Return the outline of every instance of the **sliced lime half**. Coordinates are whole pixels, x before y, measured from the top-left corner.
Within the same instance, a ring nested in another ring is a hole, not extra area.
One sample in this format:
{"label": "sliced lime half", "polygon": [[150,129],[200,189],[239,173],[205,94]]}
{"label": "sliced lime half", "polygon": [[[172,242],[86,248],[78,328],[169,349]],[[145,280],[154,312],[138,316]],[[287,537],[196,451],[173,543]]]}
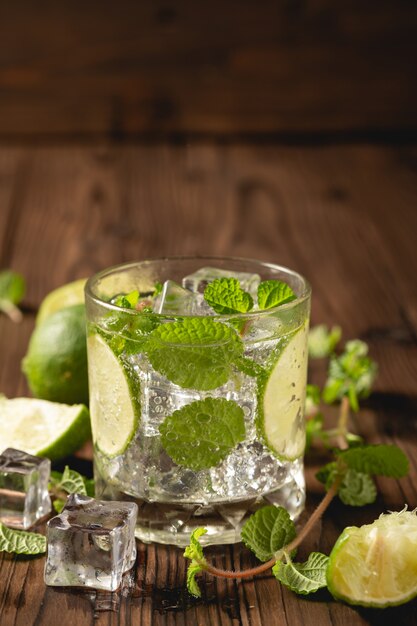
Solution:
{"label": "sliced lime half", "polygon": [[39,324],[52,314],[61,309],[78,304],[84,303],[84,288],[87,279],[80,279],[64,285],[52,291],[45,297],[40,306],[36,319],[36,324]]}
{"label": "sliced lime half", "polygon": [[36,455],[45,456],[53,460],[65,457],[80,447],[90,435],[90,422],[88,409],[83,405],[69,405],[31,398],[21,398],[9,399],[0,397],[0,452],[9,447],[21,450]]}
{"label": "sliced lime half", "polygon": [[304,325],[289,339],[279,355],[278,359],[260,384],[260,390],[258,398],[258,429],[266,444],[278,458],[288,461],[294,460],[303,454],[305,446],[304,410],[306,379],[307,355],[307,329]]}
{"label": "sliced lime half", "polygon": [[352,604],[379,608],[406,603],[417,595],[417,520],[416,511],[403,511],[384,514],[371,524],[360,527],[348,527],[341,534],[330,555],[327,572],[327,581],[328,587],[333,596]]}
{"label": "sliced lime half", "polygon": [[134,435],[139,419],[139,397],[140,385],[128,368],[123,365],[103,338],[97,334],[93,334],[87,339],[90,395],[90,406],[93,437],[95,443],[102,452],[108,456],[112,457],[123,453]]}

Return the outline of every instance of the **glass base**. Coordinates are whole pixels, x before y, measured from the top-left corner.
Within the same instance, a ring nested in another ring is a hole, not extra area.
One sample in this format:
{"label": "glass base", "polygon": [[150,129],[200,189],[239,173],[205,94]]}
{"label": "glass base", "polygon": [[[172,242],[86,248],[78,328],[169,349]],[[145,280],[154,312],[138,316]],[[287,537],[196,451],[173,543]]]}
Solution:
{"label": "glass base", "polygon": [[207,533],[201,537],[200,542],[204,545],[231,544],[241,541],[240,531],[243,525],[255,511],[267,505],[282,506],[287,509],[294,522],[304,509],[305,499],[305,484],[302,463],[297,471],[291,474],[279,488],[256,497],[231,501],[213,502],[209,505],[181,502],[150,502],[132,497],[119,491],[112,485],[104,483],[100,477],[96,476],[96,497],[115,500],[128,500],[138,503],[139,511],[135,534],[138,539],[145,543],[153,542],[184,547],[189,544],[190,535],[196,528],[203,527],[207,529]]}

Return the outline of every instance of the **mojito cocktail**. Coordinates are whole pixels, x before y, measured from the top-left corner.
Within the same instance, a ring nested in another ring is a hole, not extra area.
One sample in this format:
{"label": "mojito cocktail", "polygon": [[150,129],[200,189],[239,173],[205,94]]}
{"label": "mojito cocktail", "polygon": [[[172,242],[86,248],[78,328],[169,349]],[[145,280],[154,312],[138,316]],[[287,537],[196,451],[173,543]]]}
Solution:
{"label": "mojito cocktail", "polygon": [[195,258],[174,258],[139,262],[107,269],[89,280],[86,289],[90,398],[97,497],[133,500],[139,505],[137,536],[142,540],[186,546],[191,532],[200,525],[208,529],[204,543],[232,543],[240,540],[240,528],[249,515],[266,504],[283,505],[295,519],[303,508],[305,496],[303,457],[305,442],[304,416],[310,288],[301,276],[282,267],[243,259]]}

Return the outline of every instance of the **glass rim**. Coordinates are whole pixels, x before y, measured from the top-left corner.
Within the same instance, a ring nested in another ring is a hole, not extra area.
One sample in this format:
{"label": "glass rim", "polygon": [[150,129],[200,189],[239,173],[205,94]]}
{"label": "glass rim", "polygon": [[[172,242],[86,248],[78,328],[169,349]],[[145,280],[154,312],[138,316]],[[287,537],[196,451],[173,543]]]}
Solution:
{"label": "glass rim", "polygon": [[209,316],[213,319],[245,319],[271,315],[277,312],[288,311],[309,299],[311,295],[311,285],[304,276],[288,267],[252,258],[228,256],[215,256],[180,255],[176,256],[156,257],[114,265],[106,268],[94,274],[87,280],[84,290],[86,299],[90,299],[97,305],[115,313],[121,312],[132,315],[153,316],[163,319],[209,317],[206,315],[184,314],[169,314],[150,312],[145,312],[121,307],[103,299],[96,295],[93,290],[93,285],[105,277],[114,273],[136,268],[141,265],[162,262],[199,260],[213,262],[220,261],[227,261],[253,264],[285,273],[300,280],[303,288],[302,293],[290,302],[262,310],[252,310],[244,313],[222,314],[217,313]]}

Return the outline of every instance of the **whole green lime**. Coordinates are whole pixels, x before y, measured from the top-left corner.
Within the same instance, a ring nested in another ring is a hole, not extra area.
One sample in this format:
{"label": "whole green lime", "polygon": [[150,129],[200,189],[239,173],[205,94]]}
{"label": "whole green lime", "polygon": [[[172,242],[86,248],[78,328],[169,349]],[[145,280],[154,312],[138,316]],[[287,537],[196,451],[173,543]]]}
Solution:
{"label": "whole green lime", "polygon": [[42,399],[70,404],[75,404],[79,403],[88,404],[88,385],[85,307],[82,303],[62,309],[52,314],[37,326],[33,332],[30,340],[27,354],[22,363],[22,368],[27,378],[30,389],[34,396]]}

